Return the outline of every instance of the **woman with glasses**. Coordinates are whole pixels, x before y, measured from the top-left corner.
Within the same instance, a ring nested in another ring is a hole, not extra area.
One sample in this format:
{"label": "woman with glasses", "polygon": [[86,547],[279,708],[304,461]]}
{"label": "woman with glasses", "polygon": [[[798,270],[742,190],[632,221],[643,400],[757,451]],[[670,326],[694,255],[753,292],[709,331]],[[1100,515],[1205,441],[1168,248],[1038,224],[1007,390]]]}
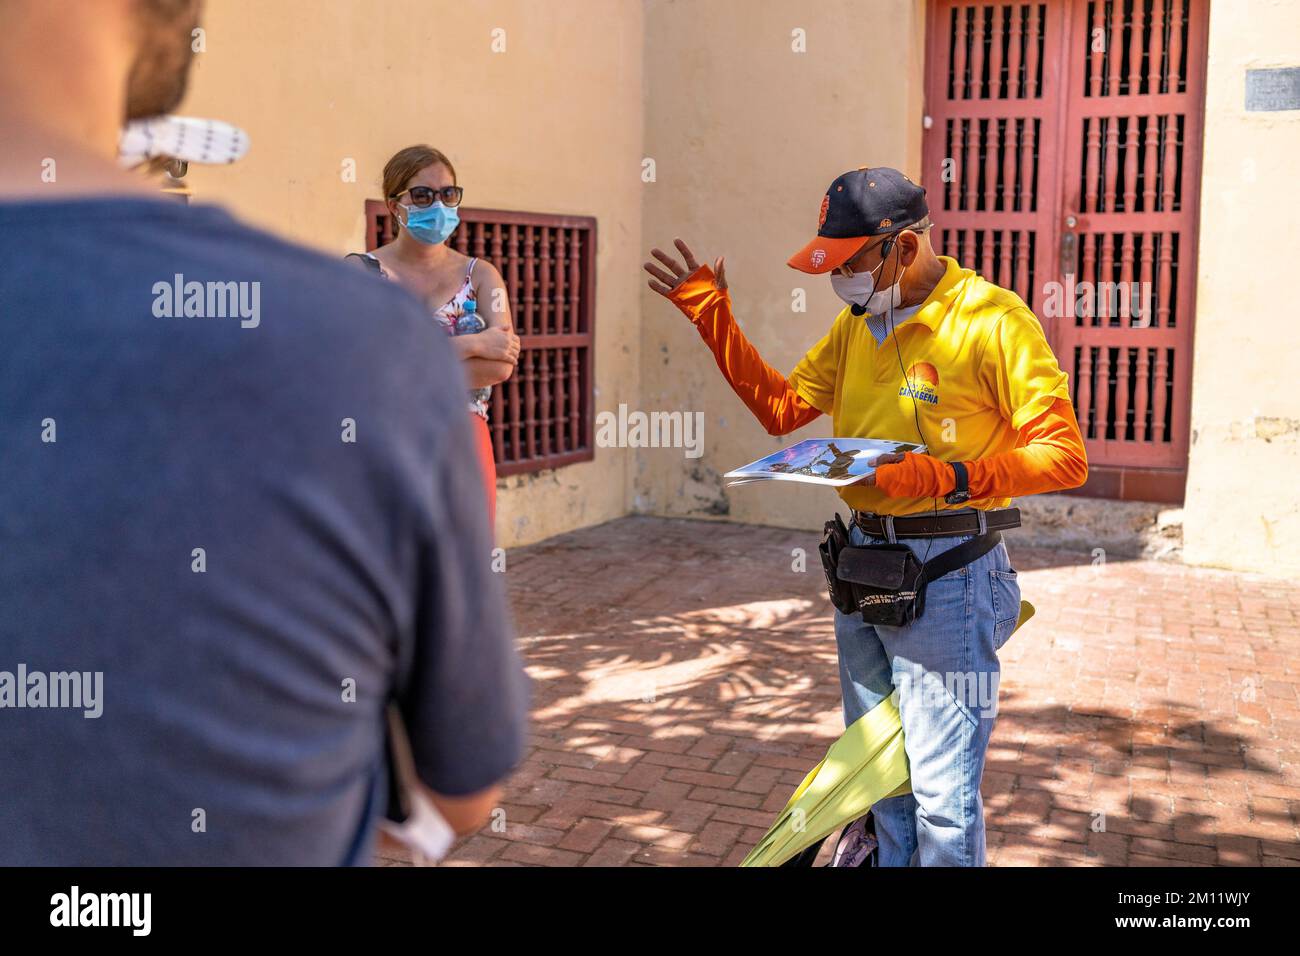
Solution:
{"label": "woman with glasses", "polygon": [[491,387],[510,378],[518,359],[520,343],[513,330],[505,286],[499,271],[489,262],[464,255],[445,244],[459,222],[458,210],[463,194],[450,161],[443,153],[424,144],[402,149],[387,162],[383,174],[383,187],[389,213],[397,231],[396,238],[373,252],[348,256],[385,277],[400,283],[426,303],[434,319],[448,332],[470,385],[469,406],[477,436],[480,461],[486,479],[490,522],[495,522],[495,466],[487,419]]}

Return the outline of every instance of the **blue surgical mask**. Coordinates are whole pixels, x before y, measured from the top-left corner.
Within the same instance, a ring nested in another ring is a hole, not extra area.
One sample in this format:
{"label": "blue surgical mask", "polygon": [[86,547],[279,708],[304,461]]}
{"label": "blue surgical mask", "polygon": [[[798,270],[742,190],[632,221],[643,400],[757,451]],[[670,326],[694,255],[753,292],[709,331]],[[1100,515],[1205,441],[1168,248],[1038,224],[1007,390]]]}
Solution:
{"label": "blue surgical mask", "polygon": [[429,244],[438,244],[445,242],[460,222],[458,211],[455,207],[447,207],[439,201],[435,201],[431,206],[421,208],[399,204],[402,209],[406,211],[406,220],[402,225],[416,240]]}

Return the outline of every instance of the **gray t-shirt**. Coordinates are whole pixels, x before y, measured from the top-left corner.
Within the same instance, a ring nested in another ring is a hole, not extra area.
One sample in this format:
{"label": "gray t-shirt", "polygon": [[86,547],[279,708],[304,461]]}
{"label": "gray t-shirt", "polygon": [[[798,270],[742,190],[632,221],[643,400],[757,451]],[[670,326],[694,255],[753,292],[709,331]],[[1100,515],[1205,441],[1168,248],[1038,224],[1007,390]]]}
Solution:
{"label": "gray t-shirt", "polygon": [[0,204],[0,668],[0,864],[352,864],[369,862],[375,818],[385,803],[384,707],[395,698],[405,717],[420,778],[444,795],[466,795],[499,781],[522,755],[527,693],[498,574],[493,574],[483,486],[463,400],[465,383],[442,330],[397,286],[241,225],[221,210],[144,197]]}

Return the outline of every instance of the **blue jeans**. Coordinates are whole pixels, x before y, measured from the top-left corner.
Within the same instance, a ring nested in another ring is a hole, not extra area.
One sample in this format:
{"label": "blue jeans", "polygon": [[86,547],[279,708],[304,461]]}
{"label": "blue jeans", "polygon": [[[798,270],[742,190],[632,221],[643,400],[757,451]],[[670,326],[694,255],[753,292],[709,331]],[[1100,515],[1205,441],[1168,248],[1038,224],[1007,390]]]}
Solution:
{"label": "blue jeans", "polygon": [[[913,793],[879,801],[874,808],[881,866],[983,866],[985,862],[985,829],[980,788],[988,743],[995,721],[1000,670],[997,652],[1014,631],[1019,612],[1020,590],[1003,543],[986,555],[928,584],[923,615],[907,628],[865,625],[860,614],[846,615],[836,610],[835,624],[846,727],[897,690]],[[902,539],[920,558],[933,557],[970,539],[970,535],[929,539]],[[850,529],[853,544],[881,543],[884,539],[865,536],[856,526]]]}

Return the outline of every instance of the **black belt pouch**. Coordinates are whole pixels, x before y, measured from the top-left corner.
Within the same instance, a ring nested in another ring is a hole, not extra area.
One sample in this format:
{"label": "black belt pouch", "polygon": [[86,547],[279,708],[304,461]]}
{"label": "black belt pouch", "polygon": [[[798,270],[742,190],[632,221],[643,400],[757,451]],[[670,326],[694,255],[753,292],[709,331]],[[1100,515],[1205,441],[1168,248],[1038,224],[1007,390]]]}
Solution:
{"label": "black belt pouch", "polygon": [[910,548],[903,544],[853,545],[841,517],[837,514],[825,526],[820,551],[832,604],[844,614],[861,613],[865,623],[907,627],[923,612],[924,586],[921,580],[922,566]]}
{"label": "black belt pouch", "polygon": [[844,551],[851,547],[850,537],[841,517],[837,512],[832,520],[825,522],[823,538],[819,550],[827,582],[829,597],[834,607],[845,614],[854,613],[857,609],[856,602],[852,593],[852,585],[838,579],[838,566],[840,558]]}
{"label": "black belt pouch", "polygon": [[910,625],[923,614],[927,584],[969,564],[993,550],[1002,540],[1000,532],[994,531],[975,536],[922,564],[907,545],[900,543],[884,543],[861,546],[853,545],[842,520],[838,514],[826,523],[820,550],[832,603],[844,614],[860,613],[866,624],[901,627]]}
{"label": "black belt pouch", "polygon": [[924,611],[925,583],[922,579],[922,565],[910,547],[900,543],[882,543],[872,545],[848,547],[840,553],[837,571],[838,580],[851,589],[855,610],[860,612],[865,624],[901,627],[911,625]]}

